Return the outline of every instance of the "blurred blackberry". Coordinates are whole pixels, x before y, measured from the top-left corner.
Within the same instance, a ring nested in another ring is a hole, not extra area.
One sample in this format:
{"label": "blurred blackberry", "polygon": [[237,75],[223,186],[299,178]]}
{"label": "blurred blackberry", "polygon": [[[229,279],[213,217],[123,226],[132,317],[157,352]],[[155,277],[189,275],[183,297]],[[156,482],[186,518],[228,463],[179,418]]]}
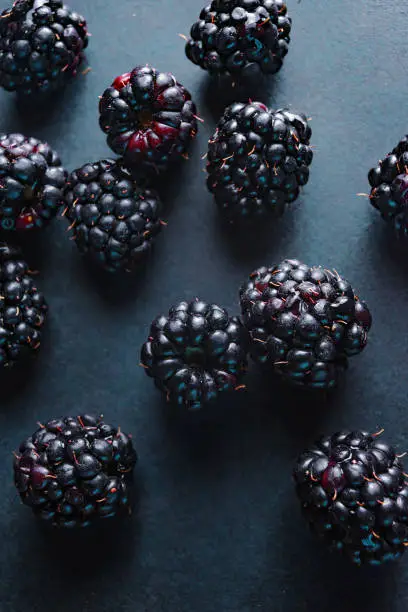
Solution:
{"label": "blurred blackberry", "polygon": [[161,73],[148,66],[134,68],[132,72],[126,73],[116,78],[112,85],[104,93],[99,104],[101,129],[108,134],[107,142],[110,148],[116,153],[123,156],[125,164],[133,169],[152,169],[156,171],[165,169],[169,163],[184,154],[197,131],[196,108],[188,91],[169,73]]}
{"label": "blurred blackberry", "polygon": [[377,439],[378,434],[371,435],[361,431],[350,432],[342,431],[331,436],[323,437],[310,449],[301,454],[294,471],[294,478],[304,514],[313,531],[332,548],[342,551],[356,564],[379,565],[386,561],[398,559],[403,554],[408,543],[408,490],[402,463],[391,446]]}
{"label": "blurred blackberry", "polygon": [[64,527],[87,526],[97,518],[107,518],[115,516],[123,509],[129,508],[128,481],[137,459],[130,436],[125,435],[121,430],[105,423],[102,419],[87,415],[50,420],[20,445],[19,451],[15,454],[14,473],[15,484],[25,505],[30,506],[37,516],[50,522],[54,525]]}
{"label": "blurred blackberry", "polygon": [[120,161],[102,160],[95,163],[90,163],[74,171],[68,179],[65,197],[67,206],[65,211],[77,245],[81,252],[92,256],[94,260],[110,271],[121,269],[130,269],[149,251],[155,236],[161,231],[162,223],[159,217],[160,203],[157,193],[153,190],[140,188]]}
{"label": "blurred blackberry", "polygon": [[29,138],[19,134],[2,135],[0,137],[0,228],[4,230],[30,230],[34,228],[42,228],[56,215],[63,203],[63,192],[67,175],[56,152],[51,149],[49,145],[34,138]]}
{"label": "blurred blackberry", "polygon": [[44,323],[47,311],[47,306],[43,295],[37,290],[27,265],[22,259],[20,249],[9,246],[4,243],[0,243],[0,366],[10,366],[21,357],[39,348],[41,337],[40,331]]}
{"label": "blurred blackberry", "polygon": [[142,347],[141,360],[147,375],[153,377],[157,387],[165,393],[169,401],[189,409],[200,409],[204,403],[217,397],[220,392],[237,389],[247,368],[247,334],[239,318],[229,316],[226,310],[216,305],[211,305],[197,299],[188,303],[183,301],[170,309],[168,316],[159,316],[152,323],[148,340]]}
{"label": "blurred blackberry", "polygon": [[308,182],[309,169],[313,156],[310,144],[311,130],[304,114],[296,114],[288,110],[271,111],[265,105],[258,102],[235,103],[227,107],[209,144],[207,169],[208,175],[207,183],[208,189],[212,192],[221,211],[229,221],[239,218],[255,217],[271,211],[279,215],[284,212],[285,204],[294,201],[299,196],[300,187]]}
{"label": "blurred blackberry", "polygon": [[400,236],[408,236],[408,134],[396,146],[376,167],[371,169],[368,175],[368,179],[371,187],[370,200],[371,204],[379,211],[383,219],[391,223],[394,227]]}
{"label": "blurred blackberry", "polygon": [[273,268],[262,267],[252,273],[240,291],[241,307],[245,324],[250,333],[251,343],[251,355],[258,364],[280,375],[288,382],[314,389],[329,389],[336,385],[340,372],[347,367],[348,358],[361,352],[366,345],[368,332],[371,326],[371,316],[366,304],[357,297],[350,284],[336,273],[319,267],[310,267],[296,260],[285,260]]}
{"label": "blurred blackberry", "polygon": [[231,76],[270,74],[278,72],[288,51],[291,28],[291,19],[288,15],[285,3],[281,0],[214,0],[201,11],[199,20],[193,24],[185,49],[188,59],[213,75],[225,74]]}
{"label": "blurred blackberry", "polygon": [[59,0],[48,0],[37,6],[36,0],[17,0],[12,7],[4,11],[0,17],[0,85],[8,91],[15,91],[20,94],[29,94],[48,91],[62,84],[68,75],[75,75],[83,57],[82,53],[88,44],[87,26],[83,17],[77,13],[72,11]]}

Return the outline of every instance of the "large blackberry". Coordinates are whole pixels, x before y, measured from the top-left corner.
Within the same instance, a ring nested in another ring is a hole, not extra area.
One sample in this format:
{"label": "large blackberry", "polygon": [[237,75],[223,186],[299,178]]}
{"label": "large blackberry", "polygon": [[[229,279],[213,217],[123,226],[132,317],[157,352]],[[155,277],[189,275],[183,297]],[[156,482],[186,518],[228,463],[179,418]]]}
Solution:
{"label": "large blackberry", "polygon": [[199,409],[206,402],[214,398],[221,392],[237,388],[247,368],[247,334],[240,320],[236,317],[230,317],[225,309],[196,299],[188,303],[183,301],[170,309],[168,316],[159,316],[152,323],[148,340],[142,347],[141,360],[147,374],[153,378],[158,388],[165,392],[168,400],[190,409]]}
{"label": "large blackberry", "polygon": [[408,235],[408,135],[406,135],[394,148],[376,167],[371,169],[368,175],[368,179],[371,186],[370,201],[373,206],[379,210],[383,219],[392,223],[399,235],[404,236]]}
{"label": "large blackberry", "polygon": [[135,68],[130,72],[117,77],[101,98],[99,107],[101,129],[108,134],[107,143],[116,154],[123,155],[125,164],[134,169],[152,169],[156,171],[165,169],[170,162],[185,153],[190,142],[197,132],[196,108],[188,91],[169,73],[161,73],[148,66]]}
{"label": "large blackberry", "polygon": [[53,89],[64,81],[67,75],[75,75],[78,66],[82,60],[82,53],[88,43],[87,27],[84,18],[76,12],[72,12],[61,0],[47,0],[40,3],[35,0],[17,0],[11,9],[4,10],[0,17],[0,85],[8,91],[15,91],[22,94],[30,94],[40,91],[44,92]]}
{"label": "large blackberry", "polygon": [[408,489],[402,463],[392,447],[378,439],[378,434],[371,435],[361,431],[348,432],[344,431],[322,438],[311,448],[300,455],[294,473],[297,492],[305,515],[314,532],[333,548],[344,552],[358,565],[365,563],[376,565],[399,558],[408,546]]}
{"label": "large blackberry", "polygon": [[265,105],[258,102],[235,103],[227,107],[209,144],[207,169],[208,175],[207,186],[213,194],[220,209],[229,220],[260,215],[267,211],[271,211],[280,214],[284,211],[285,203],[292,202],[298,197],[300,186],[307,184],[313,154],[310,145],[311,129],[304,115],[285,110],[271,111]]}
{"label": "large blackberry", "polygon": [[153,190],[140,188],[120,160],[102,160],[95,163],[87,164],[73,172],[68,179],[65,197],[67,206],[65,212],[70,224],[76,244],[81,252],[90,254],[94,259],[108,270],[129,269],[150,249],[154,237],[160,232],[162,225],[159,217],[160,203],[157,193]]}
{"label": "large blackberry", "polygon": [[20,134],[3,135],[0,138],[0,228],[4,230],[27,230],[44,227],[56,214],[63,204],[63,192],[67,175],[56,152],[51,149],[49,145],[34,138],[28,138]]}
{"label": "large blackberry", "polygon": [[252,357],[257,363],[278,374],[291,383],[317,389],[327,389],[336,385],[340,371],[347,366],[347,358],[359,353],[364,349],[371,324],[371,317],[366,304],[357,297],[350,284],[337,273],[318,267],[310,267],[296,260],[285,260],[272,268],[262,267],[252,273],[239,292],[244,322],[250,333]]}
{"label": "large blackberry", "polygon": [[290,40],[291,20],[288,16],[286,6],[283,0],[214,0],[201,11],[199,20],[193,24],[186,46],[186,55],[191,61],[212,74],[238,75],[269,74],[278,72],[282,66],[283,60],[287,53]]}
{"label": "large blackberry", "polygon": [[43,425],[20,445],[14,461],[14,479],[23,503],[31,507],[37,516],[48,521],[57,526],[71,527],[88,525],[95,519],[115,516],[120,510],[129,508],[128,486],[127,481],[135,465],[137,458],[130,436],[125,435],[121,430],[106,423],[100,418],[87,415],[53,419]]}
{"label": "large blackberry", "polygon": [[10,366],[23,355],[39,348],[41,336],[40,330],[44,323],[47,310],[47,306],[43,295],[37,290],[27,265],[22,259],[18,248],[9,246],[4,243],[0,243],[0,366]]}

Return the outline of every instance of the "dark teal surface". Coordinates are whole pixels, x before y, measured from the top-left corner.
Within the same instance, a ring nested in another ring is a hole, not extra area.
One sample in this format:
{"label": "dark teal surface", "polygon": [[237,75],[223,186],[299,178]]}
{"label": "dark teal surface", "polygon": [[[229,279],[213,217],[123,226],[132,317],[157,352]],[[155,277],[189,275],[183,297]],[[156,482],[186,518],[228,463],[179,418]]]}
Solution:
{"label": "dark teal surface", "polygon": [[[224,104],[240,96],[238,90],[218,92],[205,73],[187,61],[179,33],[186,33],[198,14],[203,0],[91,0],[71,0],[71,5],[85,14],[93,35],[87,55],[92,72],[77,79],[60,97],[39,107],[17,104],[14,96],[0,91],[0,131],[19,131],[48,141],[60,154],[69,169],[110,155],[98,123],[98,96],[115,76],[141,62],[172,73],[192,92],[204,122],[190,157],[162,188],[168,226],[157,241],[155,252],[143,271],[120,281],[88,271],[65,231],[64,219],[25,245],[27,258],[41,272],[38,282],[48,298],[50,313],[44,344],[32,371],[20,370],[1,379],[0,438],[0,612],[316,612],[406,612],[408,603],[408,555],[397,565],[381,569],[357,569],[325,551],[310,534],[301,517],[291,482],[291,469],[298,453],[321,433],[346,428],[380,429],[402,451],[408,450],[407,371],[408,355],[408,279],[407,252],[396,247],[391,233],[365,199],[355,195],[368,190],[366,173],[407,131],[408,48],[406,42],[408,7],[406,1],[305,0],[288,4],[293,20],[293,39],[282,72],[269,80],[262,94],[257,91],[245,94],[277,108],[289,104],[311,116],[316,154],[304,194],[278,223],[265,224],[261,231],[224,233],[205,183],[203,153]],[[366,352],[352,359],[345,386],[331,398],[313,402],[309,396],[276,387],[251,369],[246,390],[216,404],[206,413],[184,420],[172,419],[158,392],[139,366],[139,351],[152,318],[179,300],[198,295],[238,312],[238,285],[255,266],[278,262],[288,256],[339,270],[370,305],[374,322]],[[101,531],[67,535],[39,530],[29,510],[20,505],[12,483],[11,452],[39,421],[66,413],[98,412],[133,435],[140,457],[136,478],[140,494],[139,511],[118,530],[105,522]]]}

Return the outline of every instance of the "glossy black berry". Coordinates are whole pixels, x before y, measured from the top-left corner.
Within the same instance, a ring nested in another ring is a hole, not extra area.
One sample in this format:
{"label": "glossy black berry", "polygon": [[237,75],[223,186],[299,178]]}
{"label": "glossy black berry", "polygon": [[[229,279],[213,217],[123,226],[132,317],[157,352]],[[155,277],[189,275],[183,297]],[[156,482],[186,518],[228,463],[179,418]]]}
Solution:
{"label": "glossy black berry", "polygon": [[112,517],[129,507],[128,480],[138,459],[130,436],[90,415],[52,419],[43,425],[20,445],[19,451],[15,453],[14,470],[14,481],[23,503],[31,507],[37,516],[57,526],[65,527],[86,526],[99,517],[103,518]]}
{"label": "glossy black berry", "polygon": [[19,249],[0,243],[0,366],[9,366],[25,355],[40,348],[41,329],[45,321],[47,307],[44,297],[38,290],[27,265],[22,259]]}
{"label": "glossy black berry", "polygon": [[356,564],[380,565],[386,561],[400,559],[408,543],[408,493],[403,466],[392,447],[381,442],[377,434],[371,435],[362,431],[352,432],[343,431],[320,439],[315,445],[301,454],[294,469],[294,480],[304,515],[313,530],[330,548],[342,551]]}
{"label": "glossy black berry", "polygon": [[384,220],[391,223],[399,236],[404,237],[408,236],[408,136],[405,136],[384,159],[380,161],[378,165],[369,171],[368,178],[371,187],[370,198],[370,202],[380,213]]}
{"label": "glossy black berry", "polygon": [[0,84],[4,89],[26,95],[38,92],[46,92],[62,84],[68,75],[74,76],[83,58],[83,51],[88,45],[87,25],[83,17],[67,7],[59,0],[45,0],[40,7],[34,0],[17,0],[12,7],[2,12],[0,20]]}
{"label": "glossy black berry", "polygon": [[229,221],[261,216],[267,213],[283,214],[286,204],[294,201],[298,197],[301,186],[307,183],[313,155],[310,145],[311,130],[305,116],[284,109],[276,111],[269,110],[264,104],[257,102],[235,103],[227,107],[209,143],[207,162],[207,187],[212,192],[220,210]]}
{"label": "glossy black berry", "polygon": [[89,163],[76,170],[69,176],[65,193],[66,210],[65,215],[70,224],[76,244],[81,252],[89,255],[98,263],[111,272],[121,269],[129,270],[149,251],[156,235],[161,231],[162,223],[159,217],[161,205],[158,194],[154,190],[140,187],[120,160],[102,160],[94,163]]}
{"label": "glossy black berry", "polygon": [[187,409],[199,409],[205,403],[217,397],[220,392],[237,389],[245,373],[247,366],[247,333],[238,317],[230,317],[225,309],[196,299],[188,303],[182,302],[171,308],[167,316],[159,316],[152,322],[149,338],[142,348],[141,361],[147,375],[152,376],[156,384],[166,395],[168,400]]}
{"label": "glossy black berry", "polygon": [[99,106],[101,129],[108,135],[107,142],[112,150],[123,157],[124,163],[135,171],[139,169],[157,171],[166,169],[170,162],[177,159],[186,152],[190,142],[197,132],[196,108],[188,91],[169,73],[161,73],[148,66],[143,66],[117,77],[112,84],[102,95]]}
{"label": "glossy black berry", "polygon": [[250,349],[252,358],[267,370],[279,374],[285,380],[294,384],[315,389],[330,389],[337,384],[340,372],[347,368],[348,358],[361,352],[366,346],[368,332],[371,326],[371,316],[366,304],[358,298],[349,284],[337,272],[318,267],[310,267],[297,260],[285,260],[276,266],[269,268],[263,267],[253,272],[239,292],[244,323],[249,331],[251,344]]}
{"label": "glossy black berry", "polygon": [[210,4],[202,10],[198,21],[192,25],[189,38],[185,48],[186,55],[192,62],[214,75],[226,74],[231,76],[271,74],[278,72],[288,51],[290,41],[291,19],[287,14],[286,4],[281,0],[231,0],[227,2],[213,0]]}
{"label": "glossy black berry", "polygon": [[63,191],[65,186],[67,174],[61,163],[59,155],[46,144],[34,138],[29,138],[19,134],[0,134],[0,228],[4,230],[28,230],[44,227],[57,213],[63,204]]}

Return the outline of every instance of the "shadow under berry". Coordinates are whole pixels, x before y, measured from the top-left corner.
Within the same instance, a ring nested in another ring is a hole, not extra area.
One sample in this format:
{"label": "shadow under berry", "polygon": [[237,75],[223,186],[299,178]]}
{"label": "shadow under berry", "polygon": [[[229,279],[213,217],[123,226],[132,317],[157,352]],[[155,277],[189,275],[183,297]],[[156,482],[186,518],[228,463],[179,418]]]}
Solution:
{"label": "shadow under berry", "polygon": [[49,255],[51,250],[51,243],[53,238],[51,234],[53,228],[47,227],[40,230],[27,230],[22,232],[6,231],[0,230],[0,240],[17,247],[21,249],[22,254],[30,269],[35,273],[43,268],[43,265],[50,261]]}

